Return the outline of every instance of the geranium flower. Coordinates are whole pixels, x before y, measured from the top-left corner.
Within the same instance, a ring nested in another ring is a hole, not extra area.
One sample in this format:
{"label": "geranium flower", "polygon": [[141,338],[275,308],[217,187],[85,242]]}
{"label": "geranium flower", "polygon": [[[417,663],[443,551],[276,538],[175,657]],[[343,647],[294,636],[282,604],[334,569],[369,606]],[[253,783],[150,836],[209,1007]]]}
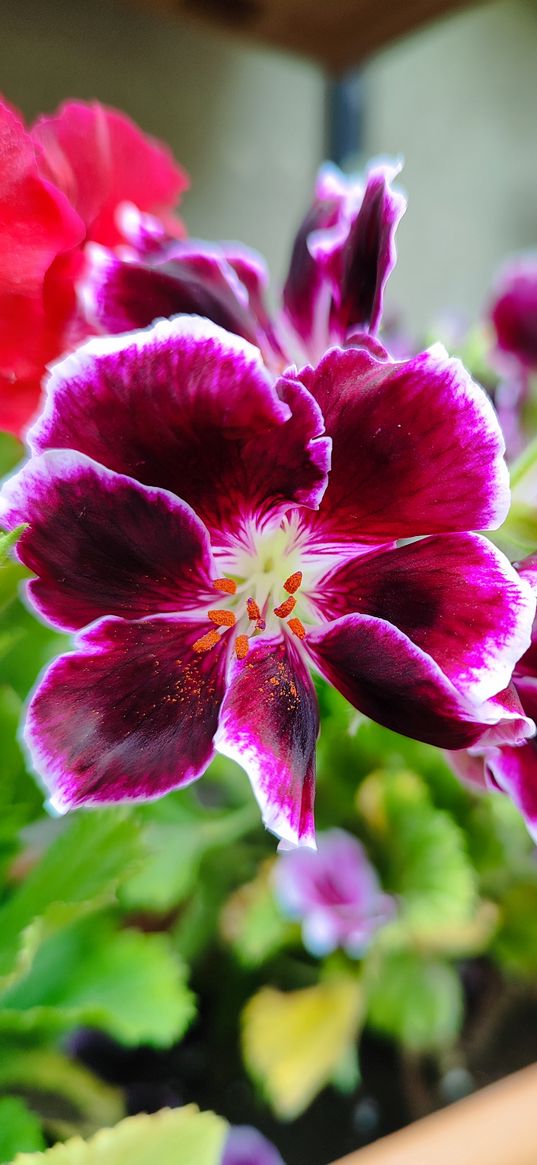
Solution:
{"label": "geranium flower", "polygon": [[40,387],[40,377],[46,361],[57,354],[51,319],[52,315],[47,277],[56,258],[74,247],[83,239],[83,224],[63,193],[40,174],[33,145],[18,113],[0,101],[0,428],[17,433],[25,422],[36,410]]}
{"label": "geranium flower", "polygon": [[[486,737],[466,752],[452,753],[450,759],[457,774],[469,783],[479,788],[500,790],[509,795],[524,817],[530,832],[537,842],[537,737],[532,738],[515,746],[507,744],[489,743]],[[513,674],[511,688],[513,695],[528,717],[537,720],[537,619],[533,626],[530,647],[516,665]],[[528,557],[518,567],[520,575],[529,582],[533,589],[537,591],[537,554]]]}
{"label": "geranium flower", "polygon": [[350,343],[364,332],[376,333],[380,323],[385,284],[395,263],[395,231],[407,205],[404,198],[391,185],[400,167],[384,163],[371,169],[364,184],[345,177],[333,166],[323,166],[318,177],[312,206],[296,234],[279,312],[271,320],[264,299],[269,276],[261,256],[237,244],[209,244],[193,240],[175,243],[146,215],[132,213],[123,217],[123,229],[133,245],[132,256],[121,257],[101,248],[91,248],[87,273],[79,291],[92,328],[111,334],[149,325],[157,318],[188,312],[200,314],[260,347],[268,367],[278,373],[292,361],[316,363],[331,344]]}
{"label": "geranium flower", "polygon": [[353,958],[361,957],[378,929],[394,916],[396,906],[392,897],[383,893],[376,873],[359,842],[346,830],[334,829],[317,835],[318,853],[303,849],[283,853],[279,858],[274,872],[276,895],[281,907],[291,918],[302,921],[302,936],[305,948],[313,955],[322,957],[341,947]]}
{"label": "geranium flower", "polygon": [[515,663],[528,646],[535,605],[531,589],[490,542],[465,530],[500,524],[508,507],[509,493],[501,433],[486,395],[440,347],[398,364],[379,358],[365,348],[331,349],[315,369],[289,370],[274,383],[256,347],[204,320],[185,316],[127,336],[93,340],[56,366],[49,380],[47,405],[28,438],[35,457],[4,487],[1,519],[7,528],[29,523],[17,545],[20,559],[38,576],[27,585],[30,601],[54,626],[80,632],[75,650],[52,663],[29,704],[26,734],[31,756],[56,808],[155,797],[201,776],[217,749],[246,768],[267,827],[291,843],[313,844],[314,761],[319,713],[308,665],[318,670],[361,711],[396,731],[446,747],[464,748],[487,730],[499,741],[519,741],[535,729],[519,707],[503,697]]}
{"label": "geranium flower", "polygon": [[509,262],[500,273],[495,289],[493,301],[490,307],[490,315],[494,328],[499,351],[512,359],[525,370],[537,370],[537,255],[527,254]]}
{"label": "geranium flower", "polygon": [[253,1127],[249,1126],[236,1126],[231,1128],[225,1143],[221,1165],[284,1165],[283,1159],[274,1145]]}
{"label": "geranium flower", "polygon": [[163,217],[167,229],[181,232],[182,224],[170,214],[187,180],[165,147],[144,135],[125,115],[95,103],[66,102],[57,114],[39,119],[32,129],[25,129],[20,115],[0,100],[0,428],[19,434],[37,409],[46,364],[90,334],[88,325],[78,318],[74,285],[84,271],[84,246],[89,239],[111,246],[125,241],[119,225],[127,204]]}

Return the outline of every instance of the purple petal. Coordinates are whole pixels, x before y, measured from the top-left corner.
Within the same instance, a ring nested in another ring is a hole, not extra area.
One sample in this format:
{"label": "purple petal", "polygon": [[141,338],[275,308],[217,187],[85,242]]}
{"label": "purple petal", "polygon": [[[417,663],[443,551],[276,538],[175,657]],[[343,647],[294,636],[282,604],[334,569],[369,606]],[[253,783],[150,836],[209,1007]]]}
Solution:
{"label": "purple petal", "polygon": [[315,747],[319,724],[316,696],[306,667],[291,642],[279,640],[257,640],[241,663],[235,663],[223,705],[215,745],[218,751],[236,761],[246,770],[262,812],[266,827],[285,841],[298,845],[315,846],[313,812],[315,776]]}
{"label": "purple petal", "polygon": [[393,901],[382,893],[376,874],[359,842],[344,830],[334,829],[318,835],[318,852],[302,849],[281,855],[275,868],[275,885],[278,899],[285,912],[293,918],[303,920],[303,942],[312,955],[323,956],[340,946],[355,954],[362,953],[378,927],[393,915]]}
{"label": "purple petal", "polygon": [[253,343],[257,341],[256,318],[248,311],[247,298],[233,270],[216,249],[194,250],[192,244],[175,244],[172,253],[152,260],[125,262],[103,248],[91,248],[89,265],[82,284],[81,293],[89,320],[104,332],[114,334],[147,326],[158,318],[167,318],[182,313],[204,316],[221,327]]}
{"label": "purple petal", "polygon": [[60,811],[81,805],[152,799],[193,780],[205,770],[213,755],[213,740],[225,684],[226,639],[207,653],[193,652],[193,644],[200,635],[200,623],[166,617],[134,623],[112,618],[100,621],[79,638],[79,651],[58,658],[45,674],[32,699],[27,718],[26,737],[35,768],[49,789],[51,804]]}
{"label": "purple petal", "polygon": [[331,289],[324,272],[324,264],[318,262],[312,253],[309,244],[312,234],[331,230],[339,223],[345,199],[345,187],[336,181],[332,183],[326,181],[326,173],[322,170],[317,183],[315,200],[298,230],[293,246],[288,276],[283,289],[283,304],[285,316],[313,359],[321,341],[320,347],[326,346],[331,299]]}
{"label": "purple petal", "polygon": [[274,1145],[254,1128],[249,1126],[236,1126],[231,1128],[225,1143],[221,1165],[284,1165],[283,1160]]}
{"label": "purple petal", "polygon": [[458,360],[449,358],[440,344],[409,361],[387,364],[363,349],[330,350],[315,370],[304,368],[299,376],[319,402],[333,446],[331,478],[317,518],[311,520],[318,541],[357,543],[498,526],[506,515],[509,503],[508,472],[503,458],[504,442],[492,406],[482,389],[473,382]]}
{"label": "purple petal", "polygon": [[293,398],[296,413],[281,399],[262,363],[259,350],[201,318],[184,316],[157,324],[143,332],[92,341],[55,367],[50,380],[47,406],[30,436],[33,450],[66,447],[77,449],[113,469],[148,484],[167,488],[185,500],[218,537],[240,528],[249,517],[278,513],[296,502],[315,505],[326,480],[327,441],[313,436],[322,430],[321,413],[304,391],[283,386],[282,394]]}
{"label": "purple petal", "polygon": [[436,662],[396,627],[369,615],[347,615],[322,629],[307,633],[305,645],[322,674],[359,710],[381,724],[406,736],[449,749],[463,748],[473,743],[492,725],[507,724],[511,733],[515,725],[520,740],[531,733],[533,727],[497,697],[476,705],[458,691]]}
{"label": "purple petal", "polygon": [[406,209],[406,199],[391,188],[391,183],[400,171],[400,165],[382,165],[369,172],[363,197],[358,212],[351,216],[347,235],[330,253],[327,269],[336,290],[332,321],[336,320],[342,335],[350,328],[367,327],[374,333],[378,328],[381,320],[385,284],[396,263],[395,232]]}
{"label": "purple petal", "polygon": [[69,450],[53,450],[30,460],[19,474],[3,485],[0,514],[3,525],[11,530],[21,523],[30,523],[17,544],[18,558],[39,577],[28,582],[29,594],[40,612],[62,630],[75,630],[105,615],[116,615],[131,619],[169,611],[182,611],[213,603],[214,593],[210,579],[218,573],[213,563],[207,533],[189,506],[167,492],[145,486],[102,467],[85,456]]}
{"label": "purple petal", "polygon": [[528,584],[521,580],[505,556],[483,537],[471,533],[434,536],[395,549],[354,558],[321,580],[318,586],[317,604],[327,619],[358,612],[392,623],[439,665],[443,673],[467,699],[480,703],[508,685],[514,666],[528,645],[534,613],[535,599]]}
{"label": "purple petal", "polygon": [[537,368],[537,255],[526,255],[509,264],[500,275],[496,289],[496,297],[491,309],[491,317],[496,333],[498,348],[514,358],[525,367],[531,369]]}

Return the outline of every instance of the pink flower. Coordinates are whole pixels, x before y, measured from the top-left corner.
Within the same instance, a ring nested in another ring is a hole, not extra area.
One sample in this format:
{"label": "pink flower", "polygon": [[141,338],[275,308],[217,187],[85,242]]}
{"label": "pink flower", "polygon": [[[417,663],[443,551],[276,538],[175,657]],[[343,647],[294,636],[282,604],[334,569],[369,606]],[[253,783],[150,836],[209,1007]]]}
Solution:
{"label": "pink flower", "polygon": [[276,895],[284,911],[292,918],[302,921],[302,936],[304,945],[312,955],[322,957],[341,947],[352,957],[361,957],[376,931],[395,915],[394,899],[383,893],[376,874],[359,842],[348,832],[337,828],[317,835],[318,852],[303,849],[286,852],[279,857],[275,872]]}
{"label": "pink flower", "polygon": [[46,408],[30,434],[31,460],[3,489],[2,522],[9,529],[29,523],[18,543],[18,556],[37,576],[28,583],[29,600],[54,626],[79,633],[74,651],[56,660],[41,679],[29,707],[26,734],[34,765],[57,808],[156,797],[203,774],[216,750],[238,761],[248,773],[267,827],[292,844],[314,845],[313,805],[318,708],[309,668],[320,671],[356,708],[398,732],[448,748],[468,748],[484,734],[498,743],[519,742],[534,730],[517,700],[505,693],[514,665],[527,648],[536,605],[530,586],[488,540],[467,530],[500,525],[510,501],[502,438],[490,402],[459,364],[438,347],[399,364],[359,347],[329,349],[316,368],[290,369],[275,381],[256,347],[205,320],[184,316],[126,336],[93,340],[54,368],[49,381]]}
{"label": "pink flower", "polygon": [[[456,772],[469,783],[481,788],[499,789],[508,794],[520,810],[533,836],[537,842],[537,737],[509,745],[496,742],[485,733],[482,739],[466,752],[454,753],[450,758]],[[537,720],[537,619],[533,625],[531,645],[515,666],[509,693],[513,706],[521,706],[528,717]],[[521,577],[529,582],[533,589],[537,591],[537,553],[522,561],[518,568]]]}

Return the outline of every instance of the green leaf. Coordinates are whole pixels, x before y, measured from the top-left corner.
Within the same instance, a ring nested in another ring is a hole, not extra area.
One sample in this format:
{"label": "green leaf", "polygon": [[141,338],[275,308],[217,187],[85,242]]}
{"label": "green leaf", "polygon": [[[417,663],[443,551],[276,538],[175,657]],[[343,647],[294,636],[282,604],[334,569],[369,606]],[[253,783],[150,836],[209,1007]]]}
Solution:
{"label": "green leaf", "polygon": [[184,901],[197,885],[201,863],[207,854],[230,846],[259,824],[259,812],[252,804],[236,810],[213,812],[182,793],[182,800],[172,796],[139,810],[141,820],[145,822],[144,837],[148,852],[143,864],[128,879],[122,887],[121,902],[129,908],[146,909],[155,912],[165,912]]}
{"label": "green leaf", "polygon": [[248,967],[258,966],[293,938],[297,929],[284,918],[275,901],[272,885],[273,859],[261,864],[254,879],[236,890],[225,903],[220,920],[221,934],[231,947],[239,961]]}
{"label": "green leaf", "polygon": [[54,1139],[67,1137],[76,1132],[88,1136],[102,1127],[114,1125],[125,1115],[123,1098],[119,1090],[101,1081],[83,1066],[55,1049],[28,1047],[2,1037],[0,1044],[0,1085],[4,1092],[15,1092],[30,1103],[33,1111],[39,1118],[48,1136]]}
{"label": "green leaf", "polygon": [[33,1152],[46,1148],[39,1120],[18,1097],[1,1097],[0,1102],[0,1165],[11,1161],[17,1152]]}
{"label": "green leaf", "polygon": [[193,997],[187,986],[185,969],[175,956],[168,935],[148,934],[131,929],[115,931],[109,920],[90,917],[47,939],[37,953],[29,973],[4,994],[0,1008],[0,1031],[21,1034],[32,1032],[50,1037],[62,1034],[77,1026],[97,1026],[125,1044],[150,1043],[159,1046],[168,1046],[182,1036],[194,1014]]}
{"label": "green leaf", "polygon": [[493,944],[492,955],[509,974],[534,980],[537,969],[537,880],[508,886],[501,902],[503,921]]}
{"label": "green leaf", "polygon": [[4,986],[27,971],[38,947],[48,933],[60,928],[89,908],[94,909],[106,902],[113,901],[118,883],[135,861],[141,858],[140,830],[133,816],[115,809],[110,811],[80,812],[73,816],[42,858],[0,911],[0,932],[2,939],[0,954],[0,976],[6,977]]}
{"label": "green leaf", "polygon": [[465,834],[448,813],[432,805],[427,785],[413,772],[376,772],[362,784],[358,796],[358,805],[365,820],[383,846],[386,888],[397,894],[400,900],[401,918],[416,938],[425,939],[428,932],[436,934],[445,926],[471,919],[476,909],[477,899],[476,876],[466,850]]}
{"label": "green leaf", "polygon": [[165,1110],[149,1115],[145,1114],[125,1119],[113,1129],[102,1129],[87,1143],[76,1137],[61,1145],[56,1145],[41,1155],[19,1154],[12,1165],[48,1165],[156,1165],[218,1165],[227,1133],[227,1124],[213,1113],[199,1113],[195,1106],[190,1106],[181,1109]]}
{"label": "green leaf", "polygon": [[9,432],[4,431],[0,431],[0,477],[7,475],[11,470],[15,469],[19,462],[24,458],[25,452],[23,444]]}
{"label": "green leaf", "polygon": [[[19,598],[3,611],[0,604],[0,639],[10,636],[12,642],[2,661],[2,680],[13,688],[21,698],[25,699],[42,669],[55,654],[68,649],[69,638],[47,626],[27,609]],[[0,570],[0,598],[1,596],[1,581],[5,571]],[[19,565],[14,562],[13,567],[19,570]]]}
{"label": "green leaf", "polygon": [[395,1039],[411,1050],[418,1051],[438,1050],[449,1046],[456,1038],[461,1028],[463,1016],[463,1001],[461,985],[456,971],[446,963],[422,958],[419,954],[409,951],[390,951],[373,964],[368,975],[368,1003],[367,1022],[377,1030]]}

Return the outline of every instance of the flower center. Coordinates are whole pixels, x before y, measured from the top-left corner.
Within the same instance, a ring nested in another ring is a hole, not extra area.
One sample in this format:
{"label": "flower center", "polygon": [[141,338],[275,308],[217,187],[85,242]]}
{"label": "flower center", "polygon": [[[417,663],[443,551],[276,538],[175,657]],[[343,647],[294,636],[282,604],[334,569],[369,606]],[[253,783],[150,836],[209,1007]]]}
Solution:
{"label": "flower center", "polygon": [[303,573],[300,567],[299,549],[288,523],[269,533],[248,531],[248,545],[240,545],[233,554],[227,554],[221,561],[227,572],[213,581],[213,586],[227,601],[226,605],[216,606],[207,611],[207,616],[213,626],[193,644],[193,648],[197,653],[211,650],[227,632],[233,630],[235,655],[242,660],[248,652],[251,639],[268,630],[268,634],[277,634],[284,624],[295,637],[301,640],[307,635],[304,624],[296,612],[297,603],[303,582]]}

